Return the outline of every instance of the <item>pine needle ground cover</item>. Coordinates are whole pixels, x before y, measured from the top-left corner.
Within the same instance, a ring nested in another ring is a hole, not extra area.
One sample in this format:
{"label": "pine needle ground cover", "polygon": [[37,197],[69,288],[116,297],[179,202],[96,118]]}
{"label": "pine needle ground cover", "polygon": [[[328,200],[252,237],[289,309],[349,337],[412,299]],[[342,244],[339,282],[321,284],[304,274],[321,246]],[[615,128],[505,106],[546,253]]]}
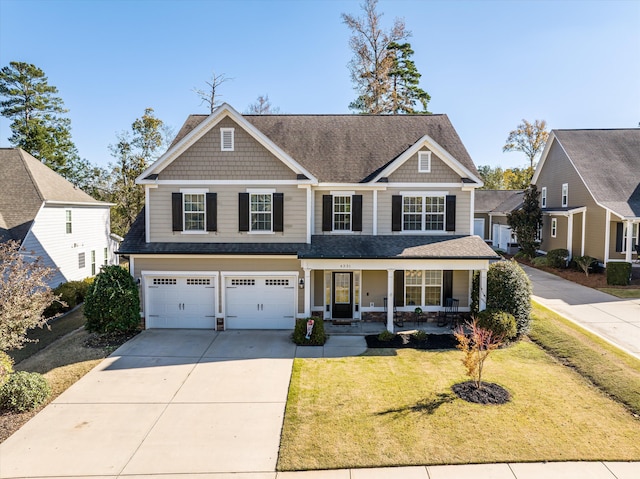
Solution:
{"label": "pine needle ground cover", "polygon": [[573,368],[567,367],[536,344],[526,340],[511,347],[494,352],[487,362],[484,380],[504,386],[513,395],[510,403],[498,406],[471,404],[457,398],[450,389],[453,384],[465,381],[460,351],[370,350],[366,356],[332,359],[295,359],[282,436],[278,470],[297,470],[436,464],[486,463],[514,461],[640,460],[640,420],[622,404],[612,399]]}

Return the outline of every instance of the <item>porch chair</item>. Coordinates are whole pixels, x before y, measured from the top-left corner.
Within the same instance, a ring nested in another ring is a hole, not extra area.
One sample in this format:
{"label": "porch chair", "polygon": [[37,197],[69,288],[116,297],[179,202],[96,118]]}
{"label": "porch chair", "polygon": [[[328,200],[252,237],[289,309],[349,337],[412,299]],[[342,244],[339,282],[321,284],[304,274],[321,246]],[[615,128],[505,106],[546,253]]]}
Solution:
{"label": "porch chair", "polygon": [[445,298],[444,310],[440,314],[438,318],[438,323],[437,323],[439,327],[448,326],[454,327],[459,313],[459,300],[454,298]]}
{"label": "porch chair", "polygon": [[639,243],[635,245],[635,249],[636,253],[637,254],[635,263],[640,263],[640,243]]}
{"label": "porch chair", "polygon": [[428,318],[427,319],[427,314],[423,312],[422,308],[417,307],[416,309],[415,307],[413,319],[414,321],[414,325],[418,326],[420,322],[427,322]]}
{"label": "porch chair", "polygon": [[399,312],[396,306],[394,306],[393,311],[393,319],[394,325],[398,327],[402,327],[404,326],[402,314]]}

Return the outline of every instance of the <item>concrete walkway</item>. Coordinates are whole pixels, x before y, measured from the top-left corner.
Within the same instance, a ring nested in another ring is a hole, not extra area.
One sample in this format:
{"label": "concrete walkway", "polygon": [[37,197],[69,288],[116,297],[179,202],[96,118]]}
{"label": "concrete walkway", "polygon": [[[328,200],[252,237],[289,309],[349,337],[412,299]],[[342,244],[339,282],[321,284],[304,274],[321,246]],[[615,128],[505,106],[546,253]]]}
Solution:
{"label": "concrete walkway", "polygon": [[[580,285],[543,271],[523,265],[523,268],[531,280],[533,287],[533,299],[544,306],[571,320],[640,359],[640,299],[621,299],[585,286]],[[640,470],[637,475],[640,479]]]}

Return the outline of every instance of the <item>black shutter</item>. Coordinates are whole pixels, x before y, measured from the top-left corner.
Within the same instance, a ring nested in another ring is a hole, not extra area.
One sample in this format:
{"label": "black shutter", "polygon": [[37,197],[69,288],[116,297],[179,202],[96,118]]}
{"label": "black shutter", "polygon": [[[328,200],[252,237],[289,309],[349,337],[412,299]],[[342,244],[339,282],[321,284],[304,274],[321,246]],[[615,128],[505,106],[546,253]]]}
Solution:
{"label": "black shutter", "polygon": [[446,221],[445,230],[448,231],[455,231],[456,215],[456,195],[446,195],[446,207],[445,205],[446,212],[446,218],[445,223]]}
{"label": "black shutter", "polygon": [[404,288],[404,270],[395,270],[394,273],[394,306],[401,307],[405,305]]}
{"label": "black shutter", "polygon": [[283,220],[284,221],[283,215],[284,215],[284,193],[273,193],[273,232],[284,232]]}
{"label": "black shutter", "polygon": [[206,230],[213,232],[217,231],[217,193],[206,193]]}
{"label": "black shutter", "polygon": [[392,231],[402,231],[402,195],[392,195]]}
{"label": "black shutter", "polygon": [[623,223],[616,223],[616,252],[621,252],[623,251],[623,247],[624,225]]}
{"label": "black shutter", "polygon": [[352,231],[362,231],[362,195],[352,195]]}
{"label": "black shutter", "polygon": [[183,231],[183,206],[182,193],[177,193],[173,192],[172,195],[172,231]]}
{"label": "black shutter", "polygon": [[239,231],[249,231],[249,193],[239,193],[239,218],[238,216]]}
{"label": "black shutter", "polygon": [[333,220],[332,215],[333,211],[333,199],[332,195],[323,195],[322,210],[322,231],[332,231]]}
{"label": "black shutter", "polygon": [[453,294],[453,270],[444,270],[442,279],[443,289],[443,299],[452,298]]}

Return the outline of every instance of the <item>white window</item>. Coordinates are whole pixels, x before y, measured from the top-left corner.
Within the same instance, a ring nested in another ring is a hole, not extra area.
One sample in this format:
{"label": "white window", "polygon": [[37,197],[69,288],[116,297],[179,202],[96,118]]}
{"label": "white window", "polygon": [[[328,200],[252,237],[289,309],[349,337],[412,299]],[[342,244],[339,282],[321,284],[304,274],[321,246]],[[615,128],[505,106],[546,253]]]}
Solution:
{"label": "white window", "polygon": [[547,189],[546,187],[542,187],[541,192],[541,206],[542,208],[546,208],[547,204]]}
{"label": "white window", "polygon": [[91,275],[94,276],[95,276],[96,272],[96,254],[95,250],[92,250],[91,253]]}
{"label": "white window", "polygon": [[255,231],[272,232],[272,193],[250,193],[250,231],[255,232]]}
{"label": "white window", "polygon": [[187,232],[192,231],[205,231],[205,193],[193,193],[183,193],[183,231]]}
{"label": "white window", "polygon": [[104,260],[103,264],[106,265],[108,265],[108,248],[104,248]]}
{"label": "white window", "polygon": [[352,212],[351,207],[351,196],[341,196],[333,195],[333,230],[338,231],[351,231],[351,216]]}
{"label": "white window", "polygon": [[80,269],[85,268],[85,254],[86,253],[82,252],[78,254],[78,268]]}
{"label": "white window", "polygon": [[551,237],[555,238],[557,234],[557,218],[552,218],[551,221]]}
{"label": "white window", "polygon": [[66,227],[66,231],[67,235],[72,233],[72,211],[70,210],[65,210]]}
{"label": "white window", "polygon": [[403,231],[444,231],[445,225],[445,196],[403,196]]}
{"label": "white window", "polygon": [[568,205],[568,185],[569,184],[565,183],[563,184],[562,185],[562,207],[567,207]]}
{"label": "white window", "polygon": [[[633,250],[638,243],[638,237],[639,223],[634,223],[632,229],[632,248]],[[622,249],[621,253],[626,253],[627,235],[628,230],[626,224],[623,224],[623,232]]]}
{"label": "white window", "polygon": [[420,151],[418,154],[418,171],[422,173],[430,173],[431,169],[431,151]]}
{"label": "white window", "polygon": [[410,271],[408,269],[405,273],[405,306],[436,306],[441,305],[442,281],[442,270],[428,270],[424,271],[416,270]]}
{"label": "white window", "polygon": [[234,151],[234,128],[220,128],[221,138],[221,151]]}

